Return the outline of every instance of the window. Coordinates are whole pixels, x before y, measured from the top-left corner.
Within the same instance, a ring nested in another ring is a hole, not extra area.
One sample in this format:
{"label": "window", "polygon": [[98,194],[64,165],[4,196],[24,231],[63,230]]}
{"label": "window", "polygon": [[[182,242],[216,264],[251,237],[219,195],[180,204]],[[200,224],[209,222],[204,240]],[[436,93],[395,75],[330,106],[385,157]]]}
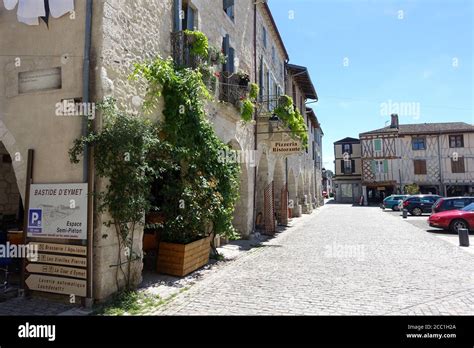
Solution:
{"label": "window", "polygon": [[458,157],[457,160],[451,159],[451,165],[452,173],[465,173],[464,157]]}
{"label": "window", "polygon": [[351,174],[352,172],[352,161],[348,160],[349,161],[344,161],[344,174]]}
{"label": "window", "polygon": [[234,0],[223,0],[223,7],[224,11],[233,22],[234,20]]}
{"label": "window", "polygon": [[382,150],[382,140],[380,139],[376,139],[373,141],[374,147],[374,151],[377,152],[381,152]]}
{"label": "window", "polygon": [[388,160],[384,160],[380,161],[379,160],[375,160],[371,162],[372,171],[375,175],[376,174],[388,173]]}
{"label": "window", "polygon": [[464,147],[463,136],[464,135],[451,135],[450,137],[449,135],[449,140],[450,148],[457,148]]}
{"label": "window", "polygon": [[426,175],[427,173],[426,164],[426,160],[414,160],[414,174],[417,175]]}
{"label": "window", "polygon": [[424,138],[413,138],[412,141],[412,149],[415,150],[425,150],[426,148],[425,141],[427,140]]}
{"label": "window", "polygon": [[263,25],[262,30],[262,40],[264,48],[268,47],[267,46],[267,32],[265,27]]}
{"label": "window", "polygon": [[343,144],[343,154],[345,153],[352,154],[352,145],[350,144]]}

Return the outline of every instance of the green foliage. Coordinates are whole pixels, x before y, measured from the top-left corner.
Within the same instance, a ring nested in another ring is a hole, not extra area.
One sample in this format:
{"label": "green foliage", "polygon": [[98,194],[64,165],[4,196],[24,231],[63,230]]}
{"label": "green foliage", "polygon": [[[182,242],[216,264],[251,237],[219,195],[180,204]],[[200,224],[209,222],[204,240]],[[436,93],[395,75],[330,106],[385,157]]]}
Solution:
{"label": "green foliage", "polygon": [[222,151],[230,149],[216,135],[204,112],[204,101],[210,97],[199,70],[176,68],[171,59],[165,60],[158,58],[154,61],[136,65],[134,76],[144,78],[148,84],[145,106],[149,112],[157,107],[162,96],[164,100],[164,120],[160,126],[164,140],[172,149],[172,158],[178,169],[170,172],[160,181],[162,202],[167,202],[161,208],[165,216],[163,232],[164,240],[171,242],[188,243],[208,235],[210,231],[233,238],[236,233],[232,225],[234,206],[238,198],[240,166],[236,163],[223,163],[219,156]]}
{"label": "green foliage", "polygon": [[258,99],[259,91],[259,86],[257,84],[253,83],[251,83],[250,86],[249,98],[254,101],[256,101]]}
{"label": "green foliage", "polygon": [[208,51],[208,64],[213,65],[221,64],[222,65],[226,63],[227,59],[227,58],[222,52],[222,50],[214,46],[209,46]]}
{"label": "green foliage", "polygon": [[241,110],[241,118],[246,122],[248,122],[252,120],[253,119],[254,109],[254,105],[249,99],[245,99],[244,101],[243,99]]}
{"label": "green foliage", "polygon": [[294,107],[293,101],[291,97],[285,95],[280,97],[279,104],[273,111],[288,127],[292,133],[294,137],[300,139],[304,147],[308,147],[308,130],[303,117],[298,109]]}
{"label": "green foliage", "polygon": [[418,194],[420,191],[420,189],[418,185],[416,184],[405,185],[405,190],[406,194],[413,195]]}
{"label": "green foliage", "polygon": [[[92,132],[88,136],[75,140],[73,147],[69,151],[71,162],[78,163],[85,148],[90,147],[93,151],[96,173],[99,177],[108,179],[108,183],[104,191],[97,193],[97,212],[108,212],[112,219],[104,223],[108,226],[114,226],[119,239],[119,249],[123,246],[130,250],[128,257],[129,266],[133,259],[133,235],[137,226],[142,223],[143,216],[150,208],[149,195],[151,183],[160,177],[165,171],[173,168],[173,164],[167,159],[170,148],[158,138],[158,127],[146,118],[128,115],[119,111],[113,99],[107,99],[98,106],[103,115],[103,128],[98,132]],[[122,267],[121,256],[122,249],[118,250],[118,262],[127,282],[127,287],[130,287],[130,267],[126,275]]]}
{"label": "green foliage", "polygon": [[198,56],[202,58],[207,59],[209,54],[209,45],[207,36],[203,33],[199,31],[194,31],[186,30],[185,29],[184,34],[190,38],[191,38],[191,54]]}

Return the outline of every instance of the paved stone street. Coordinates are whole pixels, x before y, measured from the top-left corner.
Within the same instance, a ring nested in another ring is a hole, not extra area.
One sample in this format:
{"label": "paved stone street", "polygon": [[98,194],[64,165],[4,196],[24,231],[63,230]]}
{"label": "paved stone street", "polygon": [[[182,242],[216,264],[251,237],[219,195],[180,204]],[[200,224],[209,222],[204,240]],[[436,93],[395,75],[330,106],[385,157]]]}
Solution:
{"label": "paved stone street", "polygon": [[294,220],[294,226],[224,267],[217,270],[178,296],[154,314],[167,315],[382,315],[412,314],[419,315],[474,315],[474,255],[453,243],[438,237],[403,219],[398,214],[384,212],[375,207],[355,207],[348,205],[329,204],[312,214]]}

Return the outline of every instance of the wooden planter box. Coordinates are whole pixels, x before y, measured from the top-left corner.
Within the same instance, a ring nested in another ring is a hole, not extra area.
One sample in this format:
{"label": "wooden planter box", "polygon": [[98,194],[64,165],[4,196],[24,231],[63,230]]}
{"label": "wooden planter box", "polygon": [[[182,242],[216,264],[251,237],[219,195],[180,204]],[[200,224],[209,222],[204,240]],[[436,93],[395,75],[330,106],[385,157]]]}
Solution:
{"label": "wooden planter box", "polygon": [[208,237],[188,244],[180,244],[161,242],[160,241],[157,262],[157,272],[182,277],[198,269],[207,264],[209,260],[211,237]]}

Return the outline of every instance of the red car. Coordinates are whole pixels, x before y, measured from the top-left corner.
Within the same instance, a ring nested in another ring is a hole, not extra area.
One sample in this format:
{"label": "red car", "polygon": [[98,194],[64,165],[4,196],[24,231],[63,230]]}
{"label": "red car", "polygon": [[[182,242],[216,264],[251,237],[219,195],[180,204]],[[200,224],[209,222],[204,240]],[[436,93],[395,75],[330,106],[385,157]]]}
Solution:
{"label": "red car", "polygon": [[431,227],[440,228],[451,231],[457,233],[459,228],[466,228],[470,230],[474,230],[474,203],[472,203],[467,206],[459,210],[455,210],[445,211],[438,213],[433,214],[429,217],[428,222]]}

